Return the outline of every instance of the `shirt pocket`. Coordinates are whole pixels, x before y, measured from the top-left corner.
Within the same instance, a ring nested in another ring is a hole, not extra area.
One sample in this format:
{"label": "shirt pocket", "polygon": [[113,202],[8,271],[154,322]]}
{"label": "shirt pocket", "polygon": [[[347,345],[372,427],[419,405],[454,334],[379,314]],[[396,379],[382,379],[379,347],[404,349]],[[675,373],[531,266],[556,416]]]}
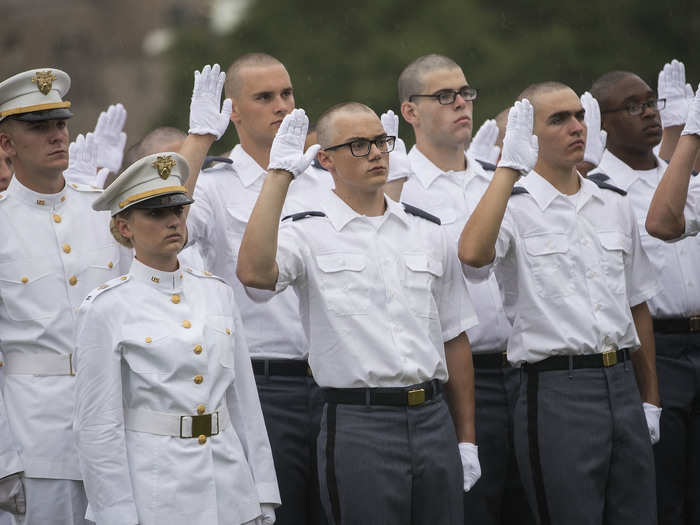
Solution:
{"label": "shirt pocket", "polygon": [[66,304],[67,299],[66,284],[62,279],[62,272],[51,258],[42,257],[16,261],[0,264],[0,292],[4,306],[8,313],[9,318],[15,321],[24,321],[44,319],[55,316]]}
{"label": "shirt pocket", "polygon": [[412,311],[421,317],[438,318],[438,312],[434,294],[434,290],[436,279],[442,277],[444,270],[442,262],[428,254],[420,253],[403,254],[406,269],[403,283],[408,304]]}
{"label": "shirt pocket", "polygon": [[211,356],[216,358],[218,363],[223,367],[229,369],[233,369],[234,365],[234,356],[233,352],[239,349],[235,349],[235,327],[232,316],[208,316],[205,328],[205,335],[206,350],[209,351]]}
{"label": "shirt pocket", "polygon": [[606,283],[608,288],[614,293],[621,294],[626,292],[626,281],[625,256],[631,253],[632,240],[630,236],[622,232],[616,231],[606,231],[604,232],[597,232],[602,248],[601,266],[606,277]]}
{"label": "shirt pocket", "polygon": [[316,255],[316,262],[319,269],[319,279],[322,296],[328,309],[337,315],[359,315],[366,314],[369,307],[369,285],[366,267],[366,258],[363,254],[343,253]]}
{"label": "shirt pocket", "polygon": [[572,295],[574,291],[573,274],[569,253],[569,239],[566,233],[551,233],[527,237],[523,239],[534,285],[536,292],[540,297],[551,299],[564,297]]}
{"label": "shirt pocket", "polygon": [[126,329],[127,335],[122,345],[122,357],[131,371],[139,375],[149,375],[170,376],[175,372],[178,366],[177,358],[178,348],[177,342],[172,338],[167,326],[155,321],[151,323],[136,323],[131,325]]}

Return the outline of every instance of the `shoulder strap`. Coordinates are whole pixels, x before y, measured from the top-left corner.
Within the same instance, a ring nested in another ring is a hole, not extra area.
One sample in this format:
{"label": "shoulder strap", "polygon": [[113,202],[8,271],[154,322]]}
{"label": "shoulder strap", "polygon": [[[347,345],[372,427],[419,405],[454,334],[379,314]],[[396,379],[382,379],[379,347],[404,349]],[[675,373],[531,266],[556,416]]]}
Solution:
{"label": "shoulder strap", "polygon": [[436,224],[441,225],[441,221],[438,217],[427,212],[419,208],[406,203],[402,202],[403,207],[406,213],[425,219]]}
{"label": "shoulder strap", "polygon": [[282,222],[283,221],[290,219],[294,222],[300,220],[310,217],[324,217],[327,215],[320,211],[305,211],[297,213],[288,215],[282,218]]}

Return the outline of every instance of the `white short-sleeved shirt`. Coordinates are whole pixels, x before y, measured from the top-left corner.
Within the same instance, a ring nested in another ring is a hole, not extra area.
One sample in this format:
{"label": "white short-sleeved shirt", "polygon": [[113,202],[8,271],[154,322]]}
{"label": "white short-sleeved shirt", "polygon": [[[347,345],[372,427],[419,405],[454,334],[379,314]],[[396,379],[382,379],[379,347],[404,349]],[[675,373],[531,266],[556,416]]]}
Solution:
{"label": "white short-sleeved shirt", "polygon": [[[504,291],[504,305],[513,323],[513,332],[508,345],[508,359],[513,363],[533,363],[554,355],[570,355],[600,353],[607,344],[615,344],[620,348],[636,349],[640,345],[630,308],[653,297],[659,289],[654,269],[642,247],[636,219],[627,198],[611,190],[599,188],[594,182],[579,177],[581,188],[575,199],[564,195],[533,170],[515,187],[527,190],[510,197],[496,244],[496,256],[492,266]],[[474,269],[464,265],[465,273],[472,279],[484,278],[486,268]]]}
{"label": "white short-sleeved shirt", "polygon": [[[90,507],[97,523],[162,523],[170,524],[248,522],[259,515],[261,502],[280,503],[272,457],[247,348],[231,289],[219,278],[189,269],[163,273],[135,260],[128,275],[112,280],[90,293],[80,308],[76,351],[75,438]],[[196,439],[129,430],[124,411],[139,410],[179,416],[228,410],[231,424],[202,444]]]}
{"label": "white short-sleeved shirt", "polygon": [[[14,375],[8,368],[13,357],[69,355],[74,350],[77,309],[90,290],[129,268],[131,252],[118,246],[109,231],[109,213],[92,211],[92,203],[103,190],[80,184],[66,184],[60,192],[48,195],[34,192],[13,177],[5,193],[0,194],[0,329],[0,351],[8,362],[2,394],[5,406],[0,411],[0,434],[11,431],[12,437],[0,439],[0,477],[4,466],[12,464],[11,457],[21,457],[21,466],[27,476],[66,479],[80,479],[71,430],[74,378],[68,375],[54,376]],[[10,424],[3,422],[3,411]]]}
{"label": "white short-sleeved shirt", "polygon": [[[337,388],[406,386],[434,379],[448,381],[443,344],[476,325],[477,321],[456,256],[456,250],[442,227],[426,219],[406,213],[401,205],[386,197],[387,209],[384,215],[378,218],[359,215],[330,190],[321,204],[325,216],[283,221],[279,232],[277,258],[279,272],[276,293],[293,286],[299,296],[301,319],[310,343],[309,362],[319,386]],[[261,299],[269,296],[270,292],[246,288],[252,296]]]}
{"label": "white short-sleeved shirt", "polygon": [[[231,154],[232,164],[222,163],[201,173],[193,196],[195,201],[191,207],[187,221],[190,242],[199,248],[207,270],[223,277],[234,290],[235,298],[240,310],[251,356],[259,358],[305,359],[308,352],[306,338],[299,318],[298,303],[295,293],[291,290],[279,295],[266,304],[256,304],[247,297],[236,275],[236,268],[239,248],[247,224],[263,184],[266,172],[240,145],[236,145]],[[317,200],[314,189],[317,184],[322,187],[329,182],[322,175],[333,181],[329,173],[314,173],[300,175],[290,186],[290,196],[282,215],[308,209],[306,202],[313,203]]]}
{"label": "white short-sleeved shirt", "polygon": [[[489,184],[491,177],[476,161],[469,162],[466,171],[455,171],[443,172],[414,146],[408,154],[412,173],[404,184],[401,196],[402,201],[419,207],[440,218],[442,224],[448,233],[448,238],[456,246],[465,223],[475,208]],[[473,353],[485,353],[505,350],[511,327],[504,310],[502,297],[495,275],[491,275],[486,281],[475,283],[467,282],[470,296],[479,319],[479,324],[467,332]]]}
{"label": "white short-sleeved shirt", "polygon": [[[655,191],[667,168],[667,163],[657,156],[657,168],[648,171],[634,170],[606,149],[599,166],[588,175],[596,176],[626,191],[638,224],[642,245],[655,269],[655,273],[660,285],[660,292],[648,302],[651,314],[654,318],[686,318],[700,313],[700,275],[697,269],[697,262],[700,258],[700,244],[696,239],[686,238],[674,243],[667,243],[648,234],[645,227],[648,210]],[[688,192],[690,200],[698,199],[700,195],[700,178],[692,177]]]}

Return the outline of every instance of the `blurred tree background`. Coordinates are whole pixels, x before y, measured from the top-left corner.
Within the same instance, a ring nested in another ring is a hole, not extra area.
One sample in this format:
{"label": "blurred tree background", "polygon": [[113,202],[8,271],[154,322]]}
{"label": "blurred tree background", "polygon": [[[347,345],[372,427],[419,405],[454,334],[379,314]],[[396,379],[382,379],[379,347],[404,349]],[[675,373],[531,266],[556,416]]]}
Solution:
{"label": "blurred tree background", "polygon": [[[379,113],[390,108],[399,110],[396,82],[401,70],[412,60],[424,54],[439,53],[451,57],[462,66],[469,82],[480,90],[475,106],[475,128],[509,105],[522,89],[534,81],[561,80],[581,93],[590,87],[593,80],[609,70],[622,69],[635,71],[655,89],[659,69],[673,57],[685,62],[689,82],[696,86],[700,76],[700,56],[693,38],[700,33],[700,3],[696,0],[672,0],[662,3],[635,0],[543,1],[535,2],[470,0],[441,2],[378,0],[341,3],[316,0],[273,2],[261,0],[248,2],[235,27],[225,34],[213,35],[209,27],[183,25],[167,55],[170,65],[172,100],[179,102],[168,106],[158,123],[187,128],[187,105],[192,87],[192,71],[207,63],[219,62],[224,69],[243,52],[262,51],[279,58],[286,66],[293,81],[297,106],[305,108],[312,121],[332,104],[352,99],[366,103]],[[232,146],[237,141],[232,125],[221,143],[221,151]],[[409,127],[402,121],[400,133],[409,145],[414,142]]]}

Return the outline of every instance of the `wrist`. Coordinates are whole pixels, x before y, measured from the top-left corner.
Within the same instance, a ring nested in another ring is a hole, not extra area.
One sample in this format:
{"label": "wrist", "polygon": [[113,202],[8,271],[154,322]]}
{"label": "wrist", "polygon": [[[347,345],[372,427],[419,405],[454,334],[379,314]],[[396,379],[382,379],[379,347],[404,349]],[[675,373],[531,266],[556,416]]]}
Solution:
{"label": "wrist", "polygon": [[285,181],[289,184],[293,181],[295,177],[293,173],[287,170],[281,169],[269,169],[267,175],[276,180]]}

